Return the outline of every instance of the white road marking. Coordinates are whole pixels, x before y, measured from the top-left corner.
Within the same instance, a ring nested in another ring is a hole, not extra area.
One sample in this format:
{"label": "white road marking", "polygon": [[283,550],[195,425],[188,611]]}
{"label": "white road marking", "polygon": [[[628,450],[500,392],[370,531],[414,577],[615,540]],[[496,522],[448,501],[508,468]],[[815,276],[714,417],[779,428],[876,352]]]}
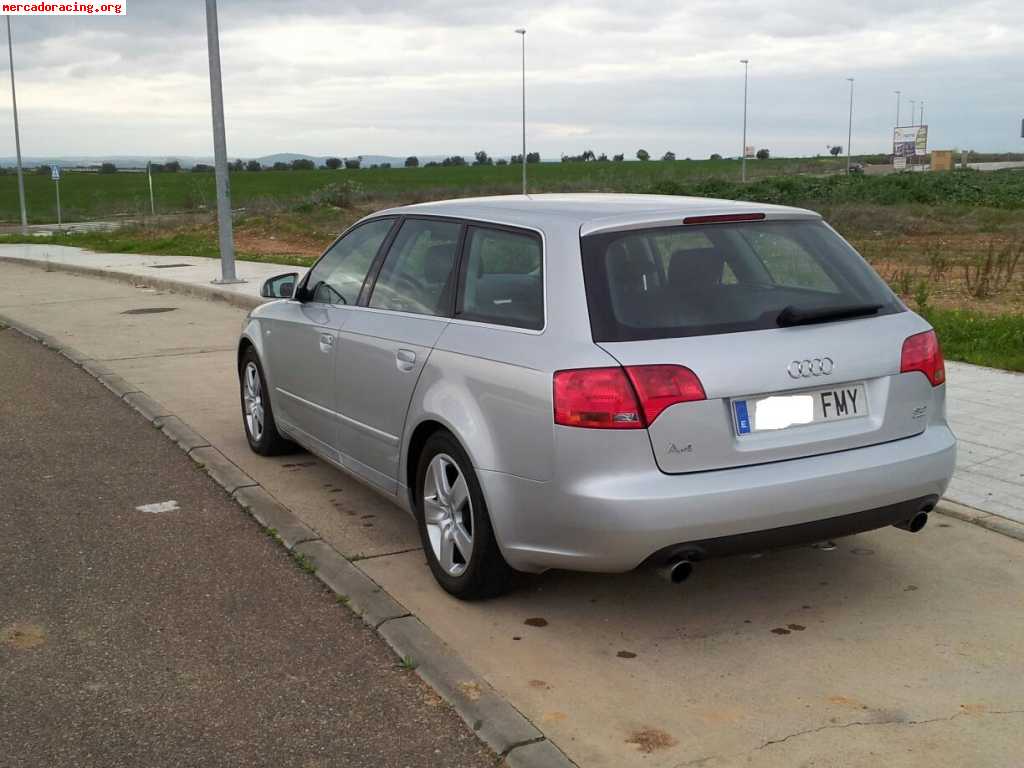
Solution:
{"label": "white road marking", "polygon": [[136,510],[144,513],[157,514],[166,512],[179,511],[180,508],[177,501],[173,500],[143,505],[136,507]]}

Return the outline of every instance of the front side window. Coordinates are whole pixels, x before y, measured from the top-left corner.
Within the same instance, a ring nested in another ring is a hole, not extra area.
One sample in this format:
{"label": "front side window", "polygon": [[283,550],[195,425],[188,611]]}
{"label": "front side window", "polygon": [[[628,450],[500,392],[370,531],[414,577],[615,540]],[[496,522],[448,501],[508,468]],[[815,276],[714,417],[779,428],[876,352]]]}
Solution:
{"label": "front side window", "polygon": [[461,224],[449,221],[418,219],[408,219],[402,225],[390,249],[374,286],[369,305],[374,308],[437,316],[448,316],[454,292],[455,269]]}
{"label": "front side window", "polygon": [[467,231],[465,277],[457,315],[461,318],[515,327],[539,330],[544,326],[542,255],[541,239],[536,235],[482,227],[472,226]]}
{"label": "front side window", "polygon": [[667,227],[590,235],[582,238],[583,266],[593,336],[596,341],[625,341],[702,335],[774,328],[784,324],[783,313],[825,313],[863,307],[865,314],[887,314],[904,309],[896,297],[855,251],[819,221],[768,221],[764,222]]}
{"label": "front side window", "polygon": [[368,272],[381,246],[394,224],[394,220],[389,218],[371,221],[356,228],[337,241],[312,270],[306,284],[306,292],[314,302],[339,305],[352,305],[356,303]]}

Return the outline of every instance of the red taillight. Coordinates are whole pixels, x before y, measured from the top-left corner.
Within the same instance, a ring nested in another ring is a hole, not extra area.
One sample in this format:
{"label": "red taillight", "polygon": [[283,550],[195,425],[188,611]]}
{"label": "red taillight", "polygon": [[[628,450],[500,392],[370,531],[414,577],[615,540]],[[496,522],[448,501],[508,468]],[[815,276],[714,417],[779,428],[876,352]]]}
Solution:
{"label": "red taillight", "polygon": [[651,424],[663,410],[676,403],[705,400],[705,393],[699,379],[690,369],[675,365],[648,365],[646,366],[630,366],[625,369],[637,393],[647,424]]}
{"label": "red taillight", "polygon": [[924,373],[933,387],[945,383],[945,375],[944,362],[937,336],[933,330],[908,337],[903,343],[901,359],[901,373],[918,371]]}
{"label": "red taillight", "polygon": [[554,423],[566,426],[611,429],[637,429],[645,426],[634,392],[622,367],[610,367],[561,371],[554,373]]}
{"label": "red taillight", "polygon": [[681,366],[671,365],[637,366],[581,369],[556,372],[554,376],[554,419],[556,424],[567,426],[609,429],[638,429],[646,427],[666,408],[676,403],[705,399],[705,395],[701,383],[693,372]]}

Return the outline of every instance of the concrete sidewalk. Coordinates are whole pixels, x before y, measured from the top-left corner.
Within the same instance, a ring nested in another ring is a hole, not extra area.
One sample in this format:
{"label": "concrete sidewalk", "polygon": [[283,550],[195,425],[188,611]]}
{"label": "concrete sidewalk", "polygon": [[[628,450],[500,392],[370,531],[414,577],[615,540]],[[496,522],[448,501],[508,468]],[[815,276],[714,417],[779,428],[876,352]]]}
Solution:
{"label": "concrete sidewalk", "polygon": [[[914,766],[925,764],[1013,765],[1024,748],[1024,543],[958,520],[939,517],[918,537],[889,529],[843,540],[832,553],[809,548],[702,564],[693,580],[680,590],[640,572],[617,576],[554,573],[528,580],[522,588],[501,600],[468,605],[451,599],[432,583],[411,518],[307,454],[267,459],[251,454],[241,429],[234,359],[243,311],[228,304],[0,262],[5,289],[0,314],[40,329],[130,381],[204,437],[430,629],[576,763],[588,767],[707,765],[785,766],[842,762],[846,766]],[[965,409],[985,406],[985,383],[976,397],[963,400]],[[952,394],[962,369],[951,365]],[[993,453],[974,462],[985,465],[1002,457]]]}
{"label": "concrete sidewalk", "polygon": [[[1024,374],[947,361],[949,419],[960,441],[956,475],[946,495],[947,499],[983,512],[1006,517],[1024,524],[1024,427]],[[0,245],[0,260],[49,265],[53,268],[93,275],[106,275],[134,283],[202,297],[218,297],[243,308],[261,304],[259,292],[262,282],[269,277],[301,268],[265,263],[237,262],[237,273],[247,282],[229,286],[217,286],[211,282],[220,275],[219,261],[206,258],[97,253],[77,248],[43,245]]]}

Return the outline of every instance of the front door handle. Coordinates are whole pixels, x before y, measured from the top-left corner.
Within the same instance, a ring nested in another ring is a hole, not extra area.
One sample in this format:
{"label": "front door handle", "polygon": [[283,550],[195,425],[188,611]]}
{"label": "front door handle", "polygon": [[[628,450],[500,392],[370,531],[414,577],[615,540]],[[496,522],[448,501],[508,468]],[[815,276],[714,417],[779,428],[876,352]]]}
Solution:
{"label": "front door handle", "polygon": [[399,370],[405,372],[409,372],[413,370],[416,362],[416,354],[413,350],[405,349],[399,349],[396,354],[396,364]]}
{"label": "front door handle", "polygon": [[334,336],[330,334],[321,334],[320,337],[319,344],[321,352],[328,353],[332,351],[334,346],[335,340]]}

